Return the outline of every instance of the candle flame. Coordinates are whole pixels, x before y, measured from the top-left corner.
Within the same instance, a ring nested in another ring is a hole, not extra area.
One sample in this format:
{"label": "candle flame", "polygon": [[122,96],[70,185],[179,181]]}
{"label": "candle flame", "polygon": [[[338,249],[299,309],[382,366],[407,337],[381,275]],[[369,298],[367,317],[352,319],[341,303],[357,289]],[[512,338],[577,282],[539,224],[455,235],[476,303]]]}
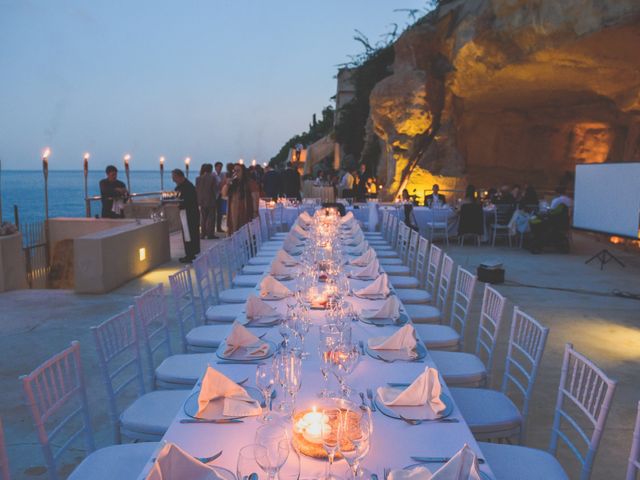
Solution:
{"label": "candle flame", "polygon": [[190,163],[191,162],[191,158],[190,157],[186,157],[185,160],[185,165],[187,165],[187,167]]}
{"label": "candle flame", "polygon": [[128,154],[125,154],[123,158],[124,158],[124,161],[128,163],[131,157],[131,155],[127,153]]}
{"label": "candle flame", "polygon": [[252,159],[252,163],[251,161],[252,166],[255,166],[257,163],[256,159]]}
{"label": "candle flame", "polygon": [[244,161],[241,157],[241,160],[240,158],[238,162],[240,165],[244,165]]}
{"label": "candle flame", "polygon": [[85,160],[89,160],[90,156],[90,153],[89,152],[85,152],[83,156],[84,161]]}
{"label": "candle flame", "polygon": [[43,150],[42,157],[45,161],[50,156],[51,152],[50,148],[48,147],[47,147]]}
{"label": "candle flame", "polygon": [[160,164],[164,164],[165,160],[165,157],[164,156],[160,156],[160,160],[159,158]]}

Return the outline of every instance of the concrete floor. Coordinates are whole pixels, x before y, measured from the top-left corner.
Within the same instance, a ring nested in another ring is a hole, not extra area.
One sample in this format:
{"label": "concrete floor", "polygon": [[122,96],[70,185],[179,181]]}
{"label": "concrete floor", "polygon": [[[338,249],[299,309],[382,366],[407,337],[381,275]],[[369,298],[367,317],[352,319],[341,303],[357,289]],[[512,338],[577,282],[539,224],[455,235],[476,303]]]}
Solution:
{"label": "concrete floor", "polygon": [[[614,288],[639,294],[640,254],[618,251],[627,268],[609,263],[602,272],[595,264],[585,265],[584,260],[605,246],[588,236],[575,234],[571,255],[547,254],[534,256],[523,250],[505,247],[451,247],[447,249],[457,263],[474,270],[483,259],[498,258],[505,264],[507,283],[497,287],[509,300],[502,326],[493,379],[493,387],[500,386],[513,305],[519,306],[551,329],[540,373],[533,397],[526,445],[543,448],[548,446],[564,345],[569,341],[619,382],[613,406],[595,463],[593,479],[624,478],[637,402],[640,398],[640,301],[610,296]],[[106,295],[77,295],[70,291],[17,291],[0,294],[0,323],[3,333],[0,337],[0,411],[4,424],[12,473],[17,479],[45,479],[46,471],[29,414],[23,404],[22,389],[17,377],[30,371],[51,355],[68,346],[71,340],[80,340],[83,364],[88,386],[96,444],[100,447],[111,443],[112,436],[105,403],[106,397],[89,328],[132,304],[135,295],[160,282],[167,286],[167,276],[181,266],[175,259],[183,255],[180,237],[173,236],[172,241],[172,261]],[[473,348],[481,297],[480,287],[473,303],[466,343],[468,351]],[[66,470],[70,471],[85,453],[80,448],[65,457]],[[561,450],[560,455],[572,478],[577,478],[566,451]],[[178,335],[174,330],[173,349],[179,351]],[[543,287],[571,289],[576,291],[556,290]],[[203,248],[213,242],[205,240]]]}

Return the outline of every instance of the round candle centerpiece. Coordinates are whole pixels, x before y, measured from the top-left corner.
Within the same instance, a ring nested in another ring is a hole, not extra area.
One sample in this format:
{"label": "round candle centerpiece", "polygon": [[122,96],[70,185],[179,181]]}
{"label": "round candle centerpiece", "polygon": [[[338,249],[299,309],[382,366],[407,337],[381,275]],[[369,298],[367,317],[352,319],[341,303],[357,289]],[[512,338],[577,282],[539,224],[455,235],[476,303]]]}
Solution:
{"label": "round candle centerpiece", "polygon": [[[304,455],[314,458],[323,459],[327,458],[327,454],[322,444],[322,433],[324,428],[325,432],[329,429],[339,429],[337,421],[331,421],[322,412],[318,412],[315,406],[311,409],[297,412],[293,414],[293,443],[295,448]],[[361,413],[351,409],[340,408],[341,414],[341,421],[344,421],[346,414],[347,428],[351,429],[359,427]],[[347,450],[354,447],[348,442],[343,443],[343,450]],[[342,458],[338,452],[335,459]]]}

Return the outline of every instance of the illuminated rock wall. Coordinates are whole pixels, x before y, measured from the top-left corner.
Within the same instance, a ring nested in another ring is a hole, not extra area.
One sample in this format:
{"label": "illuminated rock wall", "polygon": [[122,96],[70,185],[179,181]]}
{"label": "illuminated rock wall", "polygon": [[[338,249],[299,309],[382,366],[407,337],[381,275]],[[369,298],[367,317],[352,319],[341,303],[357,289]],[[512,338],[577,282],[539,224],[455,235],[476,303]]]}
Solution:
{"label": "illuminated rock wall", "polygon": [[485,187],[511,183],[530,183],[541,189],[553,188],[562,174],[573,170],[576,163],[640,160],[640,2],[633,0],[607,2],[589,0],[444,0],[438,9],[402,35],[395,45],[394,74],[377,84],[370,97],[373,136],[367,141],[382,141],[382,153],[378,171],[389,197],[405,187],[420,194],[435,181],[445,188],[462,188],[469,182]]}

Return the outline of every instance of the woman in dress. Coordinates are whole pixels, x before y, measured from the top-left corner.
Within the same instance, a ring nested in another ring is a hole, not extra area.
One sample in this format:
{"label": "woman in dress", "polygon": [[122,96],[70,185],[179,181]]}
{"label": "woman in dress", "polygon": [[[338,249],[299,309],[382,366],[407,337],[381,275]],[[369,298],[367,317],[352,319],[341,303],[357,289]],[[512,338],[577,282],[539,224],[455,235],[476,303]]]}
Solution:
{"label": "woman in dress", "polygon": [[228,235],[232,234],[248,223],[259,214],[259,188],[256,182],[249,175],[246,167],[240,163],[233,166],[233,173],[231,179],[223,188],[223,195],[228,195],[227,228]]}

